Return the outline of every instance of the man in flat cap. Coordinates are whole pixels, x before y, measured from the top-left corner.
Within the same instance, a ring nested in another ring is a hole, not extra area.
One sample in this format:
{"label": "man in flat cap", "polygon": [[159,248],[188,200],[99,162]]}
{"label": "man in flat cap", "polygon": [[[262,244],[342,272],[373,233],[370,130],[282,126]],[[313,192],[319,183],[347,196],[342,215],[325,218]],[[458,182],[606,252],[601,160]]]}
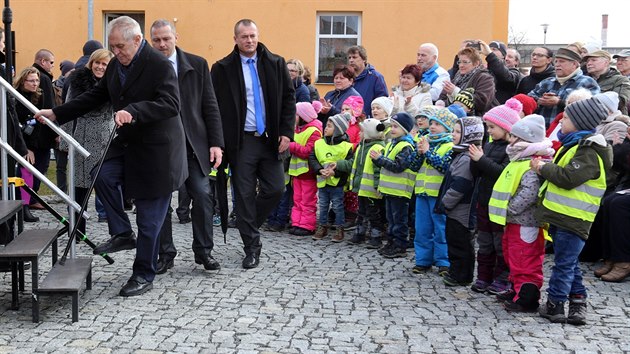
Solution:
{"label": "man in flat cap", "polygon": [[601,91],[596,81],[591,77],[584,75],[580,67],[581,55],[567,48],[561,48],[556,51],[554,62],[555,71],[556,75],[543,80],[531,91],[527,94],[537,101],[538,105],[537,113],[544,116],[547,128],[557,114],[564,111],[566,97],[573,91],[580,88],[584,88],[590,91],[594,95]]}
{"label": "man in flat cap", "polygon": [[586,63],[588,75],[594,79],[600,87],[601,92],[607,92],[611,91],[617,93],[619,98],[619,105],[618,109],[625,115],[628,115],[627,104],[630,97],[630,79],[626,76],[622,75],[618,70],[610,66],[612,57],[607,51],[601,50],[597,50],[584,56],[583,59]]}

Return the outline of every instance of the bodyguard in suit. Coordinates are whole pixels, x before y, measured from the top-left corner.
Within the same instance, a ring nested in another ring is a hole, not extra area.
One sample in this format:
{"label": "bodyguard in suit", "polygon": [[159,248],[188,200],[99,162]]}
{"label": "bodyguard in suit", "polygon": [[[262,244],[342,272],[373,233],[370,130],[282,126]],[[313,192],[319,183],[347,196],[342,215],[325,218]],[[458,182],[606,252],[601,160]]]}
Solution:
{"label": "bodyguard in suit", "polygon": [[[193,205],[191,210],[193,238],[192,247],[196,264],[203,264],[205,270],[219,270],[221,265],[210,255],[213,248],[213,202],[214,186],[209,177],[211,166],[218,168],[222,161],[223,138],[221,120],[207,61],[201,57],[185,52],[176,46],[177,34],[174,25],[167,20],[161,19],[154,22],[151,27],[151,42],[153,47],[161,52],[172,64],[178,78],[181,107],[180,113],[186,138],[186,149],[189,175],[185,183],[186,190],[193,200]],[[163,230],[171,226],[170,222],[165,220],[160,238],[160,248],[157,269],[158,274],[164,273],[174,265],[174,259],[177,253],[172,237],[172,230]],[[169,212],[166,218],[170,218]]]}
{"label": "bodyguard in suit", "polygon": [[283,164],[279,156],[288,150],[290,140],[293,138],[295,119],[295,104],[294,91],[285,60],[269,51],[266,46],[258,42],[258,30],[256,24],[247,18],[237,22],[234,28],[235,50],[212,66],[211,73],[222,119],[224,140],[230,142],[226,147],[225,154],[226,159],[231,168],[236,198],[236,222],[244,244],[245,257],[242,263],[243,268],[254,268],[258,266],[262,245],[260,238],[259,228],[269,214],[277,205],[284,190]]}
{"label": "bodyguard in suit", "polygon": [[179,114],[180,109],[177,77],[170,62],[164,55],[154,49],[144,40],[139,24],[130,17],[122,16],[108,23],[108,38],[111,49],[115,56],[108,65],[105,75],[94,88],[71,101],[53,109],[40,111],[35,117],[46,116],[63,124],[84,114],[106,102],[111,102],[116,113],[114,119],[118,127],[118,135],[106,153],[106,159],[97,180],[97,192],[106,209],[110,231],[113,236],[105,245],[99,247],[109,252],[132,248],[136,242],[129,220],[120,204],[119,187],[123,187],[127,197],[134,198],[137,212],[136,218],[138,231],[136,254],[132,276],[119,292],[122,297],[139,295],[151,289],[156,272],[159,241],[158,235],[170,203],[171,193],[184,183],[188,175],[184,132]]}

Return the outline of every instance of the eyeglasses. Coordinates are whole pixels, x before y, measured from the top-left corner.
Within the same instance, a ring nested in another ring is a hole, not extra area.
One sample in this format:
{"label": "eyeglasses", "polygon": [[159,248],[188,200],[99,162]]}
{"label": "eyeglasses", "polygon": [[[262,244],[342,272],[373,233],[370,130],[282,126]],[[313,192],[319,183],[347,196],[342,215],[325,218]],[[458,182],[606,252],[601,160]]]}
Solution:
{"label": "eyeglasses", "polygon": [[38,79],[32,79],[30,80],[25,80],[25,82],[32,83],[38,83],[41,81]]}
{"label": "eyeglasses", "polygon": [[549,58],[549,56],[545,54],[539,53],[533,53],[532,52],[531,57],[539,57],[537,58],[545,57]]}
{"label": "eyeglasses", "polygon": [[472,63],[472,61],[462,60],[458,60],[457,63],[458,65],[463,64],[467,65]]}

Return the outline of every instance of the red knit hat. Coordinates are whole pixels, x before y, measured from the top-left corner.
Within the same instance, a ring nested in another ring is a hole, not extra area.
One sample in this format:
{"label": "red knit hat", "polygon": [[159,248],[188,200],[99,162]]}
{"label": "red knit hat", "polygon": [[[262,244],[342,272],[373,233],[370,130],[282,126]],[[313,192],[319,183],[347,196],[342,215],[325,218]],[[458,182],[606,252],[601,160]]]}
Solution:
{"label": "red knit hat", "polygon": [[513,124],[514,124],[520,119],[520,115],[518,114],[522,112],[522,104],[517,100],[513,98],[509,98],[505,104],[493,108],[486,113],[483,117],[484,121],[489,121],[505,130],[505,131],[510,132]]}
{"label": "red knit hat", "polygon": [[524,94],[518,94],[512,97],[513,98],[521,102],[522,106],[522,110],[525,116],[531,115],[537,108],[537,104],[534,98]]}

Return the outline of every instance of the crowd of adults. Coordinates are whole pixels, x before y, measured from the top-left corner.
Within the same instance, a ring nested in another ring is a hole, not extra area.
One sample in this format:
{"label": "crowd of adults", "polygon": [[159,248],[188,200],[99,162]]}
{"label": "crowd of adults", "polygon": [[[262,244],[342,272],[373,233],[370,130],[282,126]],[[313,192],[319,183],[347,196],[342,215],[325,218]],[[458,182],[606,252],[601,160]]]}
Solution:
{"label": "crowd of adults", "polygon": [[[243,268],[258,267],[262,246],[259,229],[271,211],[277,206],[285,191],[283,159],[295,132],[296,102],[322,101],[318,118],[325,126],[327,119],[341,112],[344,101],[351,96],[363,97],[363,118],[371,116],[371,101],[384,96],[392,103],[392,113],[406,112],[415,118],[423,107],[431,105],[446,106],[460,100],[469,116],[480,116],[519,93],[533,98],[532,110],[543,116],[551,131],[564,110],[569,94],[583,88],[593,95],[611,92],[609,106],[615,126],[606,137],[615,148],[615,178],[609,178],[609,197],[604,199],[599,226],[594,228],[588,260],[606,259],[606,267],[621,263],[630,272],[630,228],[623,227],[630,219],[630,194],[614,192],[630,187],[627,179],[630,163],[627,113],[630,102],[630,49],[613,55],[604,50],[573,43],[556,51],[537,46],[531,53],[531,69],[526,76],[520,72],[520,53],[499,41],[465,40],[449,69],[438,64],[439,52],[437,45],[425,42],[418,47],[416,62],[406,65],[398,72],[399,82],[390,92],[382,74],[369,62],[366,48],[354,45],[347,50],[347,62],[333,69],[333,89],[321,97],[311,82],[310,70],[298,59],[284,60],[258,41],[258,28],[252,20],[239,20],[234,27],[234,50],[210,68],[205,59],[178,48],[176,27],[166,19],[153,22],[150,41],[144,39],[138,23],[125,15],[112,21],[106,28],[111,52],[95,41],[88,41],[76,65],[66,60],[61,63],[62,76],[54,81],[51,72],[56,58],[50,50],[42,49],[36,53],[33,65],[17,71],[13,86],[42,111],[34,115],[20,104],[12,103],[9,142],[44,175],[48,168],[51,147],[57,150],[58,181],[64,181],[64,145],[41,120],[42,115],[58,122],[94,155],[75,159],[76,200],[82,201],[95,174],[94,168],[112,130],[118,129],[96,181],[96,189],[112,238],[95,249],[96,254],[137,248],[132,275],[119,294],[126,296],[139,295],[151,289],[155,275],[172,268],[177,254],[170,233],[170,194],[179,188],[191,197],[194,261],[210,271],[221,267],[212,255],[214,200],[215,185],[209,174],[229,164],[234,196],[236,223],[244,244]],[[137,237],[124,209],[124,199],[133,197],[137,212]],[[22,193],[25,221],[37,221],[31,210],[43,208]],[[17,171],[36,192],[40,184],[26,168]]]}

